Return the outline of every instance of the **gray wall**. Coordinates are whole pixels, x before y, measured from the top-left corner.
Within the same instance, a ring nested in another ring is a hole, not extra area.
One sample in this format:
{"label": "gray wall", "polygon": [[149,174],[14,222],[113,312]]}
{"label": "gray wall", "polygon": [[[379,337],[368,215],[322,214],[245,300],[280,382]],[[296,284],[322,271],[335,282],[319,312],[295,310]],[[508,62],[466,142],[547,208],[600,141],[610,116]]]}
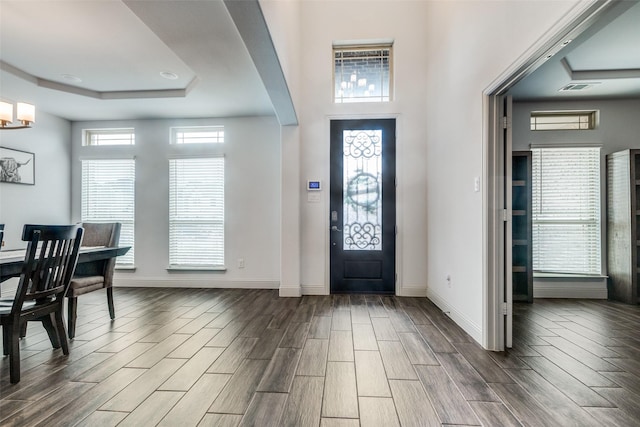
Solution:
{"label": "gray wall", "polygon": [[21,240],[22,227],[25,223],[66,224],[71,220],[70,184],[71,180],[70,163],[70,135],[71,125],[68,121],[41,111],[36,111],[36,122],[31,129],[0,131],[0,146],[35,153],[35,186],[0,183],[0,223],[5,223],[5,250],[27,247]]}
{"label": "gray wall", "polygon": [[[578,101],[568,102],[541,102],[513,103],[513,151],[527,151],[533,143],[552,147],[555,144],[597,144],[602,146],[601,195],[602,205],[602,272],[606,275],[606,187],[605,156],[613,152],[630,148],[640,148],[640,100],[623,100]],[[530,112],[541,110],[598,110],[598,123],[596,129],[585,131],[530,131]],[[534,297],[552,297],[607,298],[606,279],[543,278],[537,277],[534,281]]]}
{"label": "gray wall", "polygon": [[[608,100],[604,101],[598,101],[527,103],[513,103],[513,150],[528,150],[531,144],[574,143],[588,143],[602,144],[604,155],[617,151],[630,148],[640,148],[640,100]],[[599,122],[596,129],[587,131],[530,131],[530,112],[538,110],[599,110]]]}
{"label": "gray wall", "polygon": [[[279,283],[280,246],[280,127],[275,117],[254,117],[250,118],[181,120],[155,120],[75,122],[72,127],[72,219],[79,222],[81,215],[81,159],[136,157],[136,218],[135,241],[136,255],[134,271],[117,271],[115,284],[123,286],[210,287],[236,287],[277,288]],[[205,155],[218,152],[218,147],[192,146],[170,146],[170,127],[175,126],[202,126],[206,125],[225,125],[225,261],[227,270],[223,272],[168,272],[168,186],[168,159],[173,157]],[[82,129],[112,127],[135,127],[136,141],[135,146],[105,147],[82,147]],[[239,269],[237,261],[240,257],[244,259],[246,267]]]}

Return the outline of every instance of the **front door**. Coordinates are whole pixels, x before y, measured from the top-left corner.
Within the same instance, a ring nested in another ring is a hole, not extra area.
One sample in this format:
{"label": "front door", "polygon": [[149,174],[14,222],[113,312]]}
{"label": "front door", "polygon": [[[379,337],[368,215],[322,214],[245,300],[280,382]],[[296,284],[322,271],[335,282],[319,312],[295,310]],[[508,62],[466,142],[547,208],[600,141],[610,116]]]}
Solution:
{"label": "front door", "polygon": [[395,294],[395,237],[396,233],[395,188],[395,119],[364,119],[360,120],[332,120],[330,128],[331,148],[330,199],[330,285],[332,293],[370,293]]}

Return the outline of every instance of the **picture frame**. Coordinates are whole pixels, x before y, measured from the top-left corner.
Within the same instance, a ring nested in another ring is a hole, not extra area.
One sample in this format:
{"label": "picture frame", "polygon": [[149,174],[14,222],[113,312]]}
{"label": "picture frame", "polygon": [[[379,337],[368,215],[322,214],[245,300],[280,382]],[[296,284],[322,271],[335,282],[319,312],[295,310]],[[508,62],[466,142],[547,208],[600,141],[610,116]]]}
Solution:
{"label": "picture frame", "polygon": [[27,185],[35,185],[35,154],[30,152],[4,147],[0,147],[0,183],[7,183]]}

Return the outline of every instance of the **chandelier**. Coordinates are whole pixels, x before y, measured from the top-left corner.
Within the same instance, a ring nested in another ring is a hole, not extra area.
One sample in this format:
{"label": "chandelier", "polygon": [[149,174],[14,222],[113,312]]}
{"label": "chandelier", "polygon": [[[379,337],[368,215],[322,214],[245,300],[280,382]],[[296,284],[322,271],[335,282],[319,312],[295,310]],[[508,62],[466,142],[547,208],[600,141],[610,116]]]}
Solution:
{"label": "chandelier", "polygon": [[16,118],[20,125],[12,126],[7,126],[13,122],[13,104],[6,102],[0,102],[0,129],[19,129],[30,128],[35,121],[35,105],[20,102],[16,103]]}

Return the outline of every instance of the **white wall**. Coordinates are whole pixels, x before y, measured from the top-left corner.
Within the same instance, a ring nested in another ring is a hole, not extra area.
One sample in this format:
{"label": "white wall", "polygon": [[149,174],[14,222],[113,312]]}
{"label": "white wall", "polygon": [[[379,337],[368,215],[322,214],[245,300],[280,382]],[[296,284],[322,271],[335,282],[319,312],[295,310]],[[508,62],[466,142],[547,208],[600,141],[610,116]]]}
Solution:
{"label": "white wall", "polygon": [[[93,122],[75,122],[72,126],[72,217],[79,222],[81,215],[81,158],[97,158],[103,150],[113,156],[136,156],[136,249],[135,271],[117,271],[115,285],[128,286],[223,287],[260,288],[277,288],[279,284],[280,243],[280,129],[275,116],[225,119],[105,121]],[[227,268],[226,272],[168,272],[168,187],[168,159],[178,154],[203,155],[212,152],[203,146],[176,147],[169,144],[170,126],[201,126],[205,125],[225,125],[225,263]],[[82,147],[82,129],[109,127],[134,127],[136,134],[136,146],[104,147]],[[238,258],[245,259],[245,268],[239,269],[237,263]]]}
{"label": "white wall", "polygon": [[[426,257],[428,296],[477,340],[486,344],[487,332],[483,330],[485,300],[487,293],[483,279],[485,271],[483,232],[483,194],[474,192],[474,178],[481,177],[481,188],[486,175],[483,162],[486,139],[486,118],[483,111],[483,92],[500,76],[524,59],[533,46],[546,36],[579,1],[537,1],[430,1],[421,26],[427,29],[421,48],[428,52],[428,66],[419,70],[421,78],[425,79],[428,104],[422,115],[426,122],[424,167],[426,171],[426,203],[429,209],[426,216],[427,246]],[[446,282],[447,274],[451,276],[451,287]]]}
{"label": "white wall", "polygon": [[0,183],[0,223],[5,223],[5,250],[27,247],[21,239],[23,225],[27,223],[44,224],[68,224],[71,220],[71,200],[69,191],[71,179],[70,165],[71,139],[70,132],[71,126],[69,122],[41,111],[36,111],[36,122],[31,129],[0,131],[0,146],[35,153],[35,186]]}
{"label": "white wall", "polygon": [[[422,72],[427,66],[430,57],[424,46],[427,30],[424,24],[426,13],[426,2],[397,1],[375,2],[343,1],[306,1],[301,3],[301,74],[301,101],[299,105],[301,148],[301,181],[318,178],[325,182],[321,203],[308,203],[304,185],[300,185],[301,203],[302,288],[304,293],[328,292],[329,174],[329,129],[330,119],[366,117],[397,117],[397,222],[399,229],[397,252],[398,294],[426,296],[427,230],[424,223],[427,216],[425,155],[427,143],[425,111],[429,100]],[[333,76],[332,45],[334,41],[394,39],[394,100],[389,103],[367,104],[333,104]]]}
{"label": "white wall", "polygon": [[[427,295],[478,341],[483,339],[483,192],[473,192],[474,177],[484,177],[483,160],[484,125],[482,92],[501,74],[519,60],[521,55],[537,42],[580,1],[497,1],[312,1],[282,2],[282,7],[299,8],[300,21],[288,24],[300,29],[299,71],[287,61],[285,73],[295,73],[294,98],[300,121],[300,130],[289,132],[281,141],[300,141],[300,149],[287,147],[286,159],[294,162],[299,154],[300,174],[298,178],[301,261],[300,281],[305,292],[328,291],[328,195],[323,191],[322,203],[307,204],[303,182],[308,178],[319,178],[329,183],[329,119],[334,118],[371,117],[397,117],[397,218],[399,229],[397,252],[398,290],[401,295]],[[280,198],[286,176],[296,177],[296,168],[287,164],[280,183],[280,131],[274,118],[195,121],[200,124],[223,124],[238,132],[238,144],[229,147],[228,162],[237,164],[238,175],[229,177],[227,194],[236,194],[227,204],[227,216],[239,215],[227,231],[229,270],[224,274],[170,275],[165,271],[167,260],[166,179],[168,127],[171,121],[143,121],[110,123],[118,126],[135,125],[139,130],[138,144],[133,150],[138,160],[138,193],[141,200],[137,205],[138,268],[134,274],[119,274],[120,283],[151,284],[188,283],[220,285],[239,283],[278,284],[281,203],[262,203]],[[332,104],[332,41],[394,38],[394,65],[395,100],[386,104]],[[73,124],[73,220],[79,220],[79,157],[87,154],[80,146],[80,129],[85,126],[105,127],[105,122]],[[247,261],[244,272],[235,268],[235,259],[241,255]],[[451,287],[446,286],[446,275],[452,278]],[[193,124],[189,121],[174,124]]]}
{"label": "white wall", "polygon": [[298,86],[300,78],[300,51],[301,47],[300,4],[302,3],[297,0],[259,0],[260,6],[268,26],[270,34],[278,56],[279,61],[286,79],[288,87],[294,101],[294,105],[298,103]]}
{"label": "white wall", "polygon": [[[300,189],[301,185],[300,168],[300,131],[299,126],[283,126],[281,130],[281,214],[280,222],[283,232],[281,236],[280,296],[289,296],[296,297],[301,295],[301,275],[300,264],[301,260],[300,215]],[[288,88],[295,107],[300,106],[300,81],[302,77],[300,71],[301,64],[300,9],[300,2],[296,0],[283,1],[279,0],[261,0],[260,5],[264,15],[286,79]],[[299,111],[295,111],[299,118]]]}
{"label": "white wall", "polygon": [[[300,171],[301,282],[303,293],[328,292],[328,196],[325,190],[321,203],[307,203],[303,182],[310,177],[329,182],[329,123],[332,118],[397,117],[397,168],[398,172],[397,219],[399,230],[397,250],[398,295],[428,295],[478,341],[483,339],[483,193],[473,191],[475,177],[484,177],[483,160],[484,123],[482,93],[494,80],[512,66],[576,5],[578,1],[520,1],[516,2],[436,1],[309,1],[295,5],[280,1],[281,7],[300,7],[300,22],[293,24],[301,29],[300,97],[296,107],[300,120]],[[333,41],[384,39],[394,39],[394,101],[384,104],[332,104],[332,46]],[[447,274],[452,277],[452,287],[446,285]]]}

